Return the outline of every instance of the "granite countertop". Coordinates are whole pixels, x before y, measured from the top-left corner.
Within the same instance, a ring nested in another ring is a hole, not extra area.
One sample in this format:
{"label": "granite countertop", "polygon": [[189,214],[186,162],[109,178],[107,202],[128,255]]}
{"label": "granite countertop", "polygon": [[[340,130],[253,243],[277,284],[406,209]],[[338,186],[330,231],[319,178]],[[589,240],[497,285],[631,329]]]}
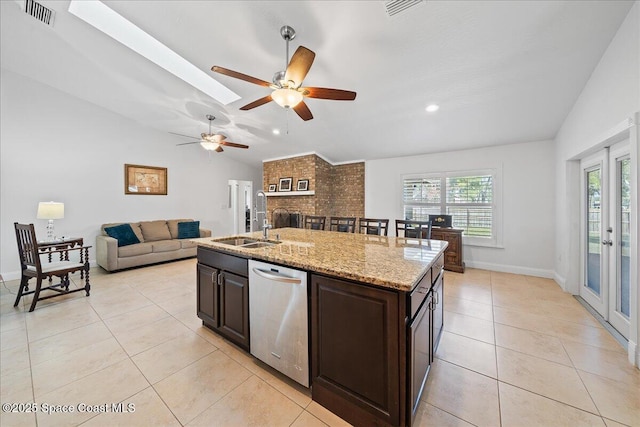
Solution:
{"label": "granite countertop", "polygon": [[[248,248],[215,242],[225,237],[192,239],[192,241],[201,246],[248,258],[271,262],[319,273],[404,291],[412,290],[429,268],[437,257],[448,245],[446,241],[409,239],[401,238],[292,228],[270,229],[269,240],[274,242],[278,233],[282,242],[274,246],[259,248]],[[240,234],[242,236],[257,239],[262,239],[262,232]]]}

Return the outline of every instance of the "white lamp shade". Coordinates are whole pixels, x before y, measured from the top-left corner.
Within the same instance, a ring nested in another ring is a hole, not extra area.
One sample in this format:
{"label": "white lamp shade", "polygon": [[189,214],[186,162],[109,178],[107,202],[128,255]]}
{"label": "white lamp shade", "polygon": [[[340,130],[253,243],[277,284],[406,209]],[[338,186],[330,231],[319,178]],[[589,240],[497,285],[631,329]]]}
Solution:
{"label": "white lamp shade", "polygon": [[52,202],[39,202],[37,214],[37,219],[60,219],[64,218],[64,203]]}
{"label": "white lamp shade", "polygon": [[277,89],[273,92],[271,96],[274,101],[279,105],[284,108],[292,108],[296,106],[303,98],[303,94],[297,90],[286,88]]}
{"label": "white lamp shade", "polygon": [[206,150],[212,151],[216,150],[220,146],[219,144],[215,142],[207,141],[204,140],[200,142],[200,145]]}

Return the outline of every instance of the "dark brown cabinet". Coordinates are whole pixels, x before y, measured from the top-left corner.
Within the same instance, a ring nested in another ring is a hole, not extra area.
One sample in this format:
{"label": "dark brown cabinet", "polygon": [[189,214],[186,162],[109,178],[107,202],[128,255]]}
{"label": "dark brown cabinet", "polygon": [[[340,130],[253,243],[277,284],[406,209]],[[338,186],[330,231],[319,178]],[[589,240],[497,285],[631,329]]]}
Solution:
{"label": "dark brown cabinet", "polygon": [[432,314],[432,294],[429,293],[415,316],[411,321],[409,325],[409,336],[407,353],[409,360],[409,386],[410,418],[413,420],[419,405],[421,396],[430,366],[433,360],[431,339],[433,323]]}
{"label": "dark brown cabinet", "polygon": [[218,288],[217,283],[219,271],[218,269],[202,264],[198,263],[197,268],[197,316],[204,321],[212,325],[218,325]]}
{"label": "dark brown cabinet", "polygon": [[198,252],[197,283],[197,314],[206,326],[248,351],[250,346],[249,325],[249,300],[248,263],[247,259],[199,247]]}
{"label": "dark brown cabinet", "polygon": [[405,326],[399,315],[399,293],[318,275],[312,275],[311,296],[311,321],[312,391],[313,400],[330,409],[340,416],[357,425],[376,425],[385,424],[398,425],[401,417],[400,392],[404,379],[404,360],[401,355],[404,347],[397,344],[403,341]]}
{"label": "dark brown cabinet", "polygon": [[465,265],[463,257],[463,244],[462,235],[463,231],[462,229],[433,227],[432,229],[431,238],[435,240],[440,240],[447,241],[449,245],[445,251],[444,268],[451,271],[462,273],[464,273]]}
{"label": "dark brown cabinet", "polygon": [[249,289],[247,278],[228,272],[224,271],[221,273],[220,286],[220,311],[219,332],[244,348],[248,349],[250,344],[249,339],[249,319],[248,296]]}

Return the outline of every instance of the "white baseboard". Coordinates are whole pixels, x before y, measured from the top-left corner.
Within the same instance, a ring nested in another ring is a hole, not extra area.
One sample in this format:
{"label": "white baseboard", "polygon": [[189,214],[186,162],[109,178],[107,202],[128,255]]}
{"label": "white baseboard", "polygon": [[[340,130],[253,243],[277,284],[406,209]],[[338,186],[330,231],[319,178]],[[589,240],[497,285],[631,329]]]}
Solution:
{"label": "white baseboard", "polygon": [[628,344],[628,359],[631,364],[636,367],[640,368],[640,347],[638,347],[637,343],[629,339]]}
{"label": "white baseboard", "polygon": [[566,279],[562,276],[561,276],[556,272],[554,272],[553,278],[558,284],[565,292],[567,291],[565,286],[566,284]]}
{"label": "white baseboard", "polygon": [[533,276],[546,278],[555,279],[555,271],[525,267],[481,262],[469,261],[465,261],[466,267],[501,272]]}

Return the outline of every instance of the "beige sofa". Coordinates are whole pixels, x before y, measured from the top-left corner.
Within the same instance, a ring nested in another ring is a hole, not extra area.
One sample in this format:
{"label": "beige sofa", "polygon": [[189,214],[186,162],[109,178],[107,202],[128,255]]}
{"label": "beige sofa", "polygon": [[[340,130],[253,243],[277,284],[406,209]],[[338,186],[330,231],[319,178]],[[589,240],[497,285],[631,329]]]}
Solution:
{"label": "beige sofa", "polygon": [[[196,256],[198,246],[187,239],[178,239],[178,223],[194,221],[190,219],[173,219],[169,220],[148,221],[129,223],[140,243],[118,247],[118,240],[107,235],[105,228],[119,225],[123,223],[103,224],[101,228],[101,235],[96,236],[96,260],[99,266],[110,272],[123,269]],[[200,237],[210,237],[212,231],[200,228]]]}

